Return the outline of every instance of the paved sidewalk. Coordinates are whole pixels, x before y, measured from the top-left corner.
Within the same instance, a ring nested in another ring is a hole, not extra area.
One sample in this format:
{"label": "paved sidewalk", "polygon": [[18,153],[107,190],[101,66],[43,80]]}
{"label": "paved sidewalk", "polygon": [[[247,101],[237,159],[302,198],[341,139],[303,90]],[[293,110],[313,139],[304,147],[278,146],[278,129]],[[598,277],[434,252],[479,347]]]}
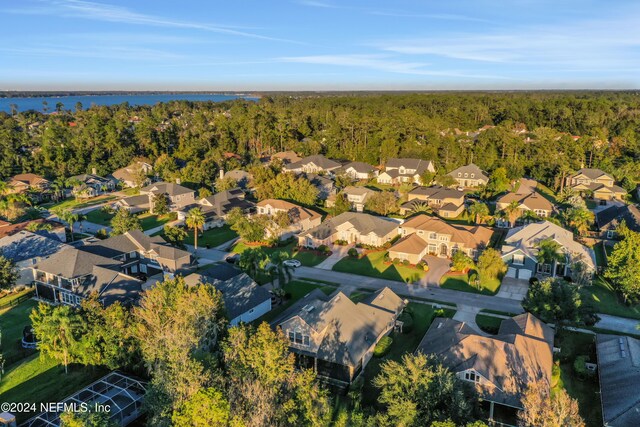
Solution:
{"label": "paved sidewalk", "polygon": [[610,315],[603,314],[597,313],[600,319],[595,326],[599,328],[630,334],[640,335],[640,331],[638,328],[640,321],[633,319],[619,317]]}
{"label": "paved sidewalk", "polygon": [[480,312],[480,308],[463,305],[458,305],[458,308],[455,315],[454,315],[453,319],[458,321],[465,322],[469,326],[475,330],[479,335],[486,336],[490,336],[486,332],[482,331],[476,322],[476,315]]}

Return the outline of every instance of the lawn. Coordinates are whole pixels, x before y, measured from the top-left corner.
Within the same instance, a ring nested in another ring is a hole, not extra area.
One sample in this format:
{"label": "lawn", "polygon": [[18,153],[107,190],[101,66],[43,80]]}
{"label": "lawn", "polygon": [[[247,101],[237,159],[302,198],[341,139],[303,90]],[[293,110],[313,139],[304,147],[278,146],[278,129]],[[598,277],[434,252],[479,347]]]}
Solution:
{"label": "lawn", "polygon": [[592,249],[594,250],[595,255],[596,259],[596,263],[598,267],[606,267],[606,262],[605,251],[603,243],[599,242],[594,245]]}
{"label": "lawn", "polygon": [[334,266],[332,270],[343,272],[403,282],[414,282],[424,277],[425,271],[402,265],[396,265],[384,262],[385,251],[379,251],[377,252],[371,252],[360,258],[346,257],[337,262]]}
{"label": "lawn", "polygon": [[172,212],[167,214],[161,215],[157,215],[148,213],[139,215],[138,217],[140,221],[143,230],[147,230],[161,226],[169,222],[177,219],[177,213]]}
{"label": "lawn", "polygon": [[497,334],[501,324],[504,319],[496,317],[483,314],[476,314],[476,322],[482,331],[492,334]]}
{"label": "lawn", "polygon": [[583,287],[582,292],[586,297],[586,301],[592,303],[595,307],[597,312],[607,314],[623,317],[631,318],[640,320],[640,304],[633,306],[625,304],[622,299],[607,280],[597,275],[593,285]]}
{"label": "lawn", "polygon": [[34,292],[34,288],[26,288],[21,291],[17,292],[8,292],[1,295],[3,295],[0,299],[0,315],[3,313],[2,309],[12,304],[15,300],[23,297]]}
{"label": "lawn", "polygon": [[86,214],[87,221],[93,223],[102,225],[109,226],[114,215],[103,211],[102,209],[96,209],[91,211]]}
{"label": "lawn", "polygon": [[595,348],[595,339],[594,335],[566,331],[562,331],[556,335],[556,345],[562,349],[560,364],[560,377],[554,376],[555,383],[552,390],[556,390],[560,388],[564,388],[570,396],[578,401],[580,413],[589,427],[602,426],[601,404],[599,394],[599,388],[597,374],[590,378],[579,379],[573,368],[573,363],[576,357],[581,355],[585,355],[589,357],[589,361],[595,363],[596,359]]}
{"label": "lawn", "polygon": [[292,242],[283,246],[275,246],[271,247],[267,246],[253,246],[247,245],[244,241],[240,241],[234,245],[231,251],[235,253],[241,253],[250,248],[261,248],[268,256],[275,252],[282,251],[286,252],[292,258],[300,261],[302,265],[312,267],[324,261],[327,257],[314,251],[297,251],[295,242]]}
{"label": "lawn", "polygon": [[440,285],[441,288],[450,289],[459,291],[489,295],[495,295],[498,291],[501,283],[500,279],[480,279],[480,290],[474,285],[469,284],[468,279],[468,275],[464,274],[447,273],[442,277]]}
{"label": "lawn", "polygon": [[29,299],[16,306],[13,306],[0,310],[0,329],[2,332],[2,354],[6,360],[6,364],[9,365],[18,361],[34,351],[23,349],[21,345],[23,328],[31,323],[29,317],[32,309],[38,304],[35,300]]}
{"label": "lawn", "polygon": [[[392,332],[390,336],[393,340],[390,348],[383,358],[373,357],[369,362],[365,369],[364,376],[364,383],[362,395],[362,403],[366,406],[375,406],[377,401],[378,393],[378,389],[373,386],[372,381],[375,377],[380,372],[382,363],[389,360],[393,360],[400,361],[403,355],[414,351],[424,336],[427,330],[436,316],[436,311],[432,306],[413,302],[410,302],[404,310],[412,314],[413,320],[413,326],[410,332],[406,333]],[[444,317],[453,317],[456,311],[449,309],[444,309]]]}
{"label": "lawn", "polygon": [[[237,237],[237,233],[230,229],[229,225],[223,225],[222,227],[209,229],[205,231],[200,235],[198,237],[198,245],[201,247],[208,247],[212,248],[234,239]],[[193,230],[187,230],[188,234],[184,241],[185,244],[192,245],[194,244],[194,239]]]}
{"label": "lawn", "polygon": [[256,321],[257,323],[268,322],[272,321],[274,319],[294,303],[315,289],[319,289],[327,295],[333,293],[337,287],[328,285],[312,283],[300,280],[292,280],[285,285],[284,288],[285,292],[291,297],[280,305],[274,308]]}
{"label": "lawn", "polygon": [[42,205],[42,207],[46,208],[50,211],[54,209],[77,209],[91,206],[109,201],[115,200],[117,197],[113,195],[102,195],[97,197],[96,197],[89,200],[83,199],[76,200],[75,198],[66,199],[62,201],[54,203],[47,203]]}

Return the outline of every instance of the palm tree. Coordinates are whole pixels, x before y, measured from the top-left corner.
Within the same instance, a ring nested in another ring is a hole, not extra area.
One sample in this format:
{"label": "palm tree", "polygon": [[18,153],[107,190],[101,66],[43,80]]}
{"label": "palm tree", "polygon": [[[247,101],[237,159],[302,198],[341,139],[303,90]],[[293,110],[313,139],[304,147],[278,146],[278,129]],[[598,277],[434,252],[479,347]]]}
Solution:
{"label": "palm tree", "polygon": [[66,180],[63,178],[57,178],[56,180],[51,183],[51,189],[53,190],[54,198],[56,201],[62,198],[63,193],[64,195],[64,190],[66,187]]}
{"label": "palm tree", "polygon": [[562,250],[562,246],[556,241],[551,238],[547,238],[535,243],[538,250],[537,259],[538,263],[553,265],[552,276],[555,276],[555,269],[556,263],[562,263],[566,262],[566,255]]}
{"label": "palm tree", "polygon": [[425,201],[421,201],[417,200],[412,203],[412,212],[416,213],[420,212],[422,213],[431,214],[433,211],[432,207]]}
{"label": "palm tree", "polygon": [[476,224],[480,224],[484,222],[484,221],[489,215],[489,210],[488,206],[484,203],[475,201],[468,207],[468,213],[473,217]]}
{"label": "palm tree", "polygon": [[579,235],[583,235],[587,231],[588,231],[591,225],[594,221],[594,213],[586,209],[582,209],[572,208],[565,211],[565,220],[569,226],[573,228],[577,231]]}
{"label": "palm tree", "polygon": [[512,201],[504,210],[506,213],[511,227],[514,227],[516,221],[520,215],[519,201]]}
{"label": "palm tree", "polygon": [[68,374],[68,367],[73,349],[78,343],[76,335],[80,328],[80,318],[70,307],[65,305],[54,308],[48,308],[41,304],[38,309],[33,311],[31,318],[33,324],[33,328],[39,340],[38,345],[38,349],[57,358],[61,359],[65,368],[65,373]]}
{"label": "palm tree", "polygon": [[205,222],[205,218],[203,213],[201,209],[196,207],[190,210],[187,215],[185,222],[188,227],[194,229],[194,247],[196,251],[198,247],[197,244],[198,231],[202,229]]}
{"label": "palm tree", "polygon": [[533,211],[528,209],[526,210],[525,210],[521,218],[526,222],[529,223],[534,222],[540,219],[540,217]]}
{"label": "palm tree", "polygon": [[75,240],[74,239],[74,232],[73,227],[74,223],[80,221],[80,215],[75,213],[70,209],[66,209],[61,211],[59,210],[54,210],[54,213],[61,219],[69,224],[71,237],[71,241]]}
{"label": "palm tree", "polygon": [[244,251],[240,254],[239,265],[242,269],[246,271],[248,275],[255,278],[258,272],[267,262],[268,258],[262,249],[258,248],[249,248]]}
{"label": "palm tree", "polygon": [[293,267],[291,267],[284,262],[292,257],[285,251],[279,251],[274,253],[269,257],[268,262],[270,265],[269,271],[272,279],[272,285],[277,274],[278,279],[278,283],[281,288],[292,279],[292,271]]}
{"label": "palm tree", "polygon": [[5,181],[1,181],[0,179],[0,196],[6,195],[6,194],[10,193],[13,188],[11,184],[10,184]]}
{"label": "palm tree", "polygon": [[78,199],[80,188],[83,184],[79,179],[75,178],[68,178],[66,182],[67,186],[72,187],[75,196],[76,202]]}

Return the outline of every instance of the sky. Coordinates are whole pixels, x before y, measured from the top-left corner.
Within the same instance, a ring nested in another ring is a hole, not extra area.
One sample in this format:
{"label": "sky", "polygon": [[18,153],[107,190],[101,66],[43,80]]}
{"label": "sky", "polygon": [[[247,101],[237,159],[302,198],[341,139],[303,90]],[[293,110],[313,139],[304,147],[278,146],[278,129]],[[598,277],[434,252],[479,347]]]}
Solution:
{"label": "sky", "polygon": [[640,1],[632,0],[296,0],[128,0],[17,0],[0,2],[0,90],[192,90],[215,91],[306,90],[627,89],[640,88]]}

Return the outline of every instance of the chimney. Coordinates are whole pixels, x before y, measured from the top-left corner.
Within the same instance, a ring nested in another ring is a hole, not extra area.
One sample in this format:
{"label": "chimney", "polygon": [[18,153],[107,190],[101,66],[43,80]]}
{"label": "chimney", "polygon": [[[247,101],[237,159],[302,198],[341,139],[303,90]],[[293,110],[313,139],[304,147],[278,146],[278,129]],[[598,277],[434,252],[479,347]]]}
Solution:
{"label": "chimney", "polygon": [[91,172],[93,175],[97,175],[97,171],[95,167],[92,167]]}
{"label": "chimney", "polygon": [[176,178],[176,184],[180,185],[181,184],[181,180],[180,178]]}
{"label": "chimney", "polygon": [[224,178],[224,173],[225,175],[224,169],[220,169],[219,172],[219,178],[222,179]]}

